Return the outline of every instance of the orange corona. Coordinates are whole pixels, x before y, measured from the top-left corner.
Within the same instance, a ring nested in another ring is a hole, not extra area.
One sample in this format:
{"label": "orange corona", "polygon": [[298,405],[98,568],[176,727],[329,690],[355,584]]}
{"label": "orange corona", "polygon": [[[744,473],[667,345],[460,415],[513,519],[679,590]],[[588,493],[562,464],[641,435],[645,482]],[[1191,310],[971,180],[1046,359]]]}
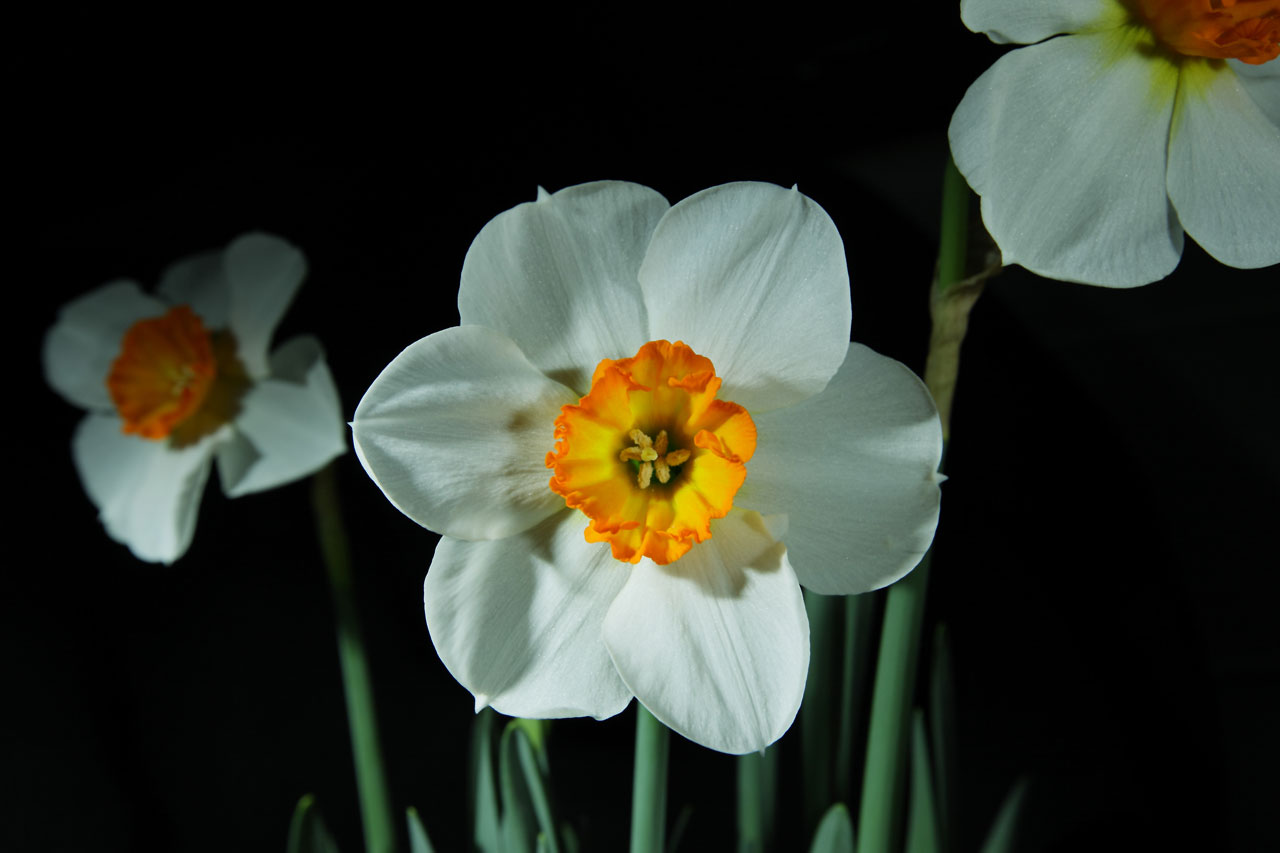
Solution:
{"label": "orange corona", "polygon": [[1161,42],[1172,50],[1185,55],[1219,59],[1237,59],[1248,64],[1261,64],[1275,59],[1280,53],[1280,0],[1131,0],[1136,11]]}
{"label": "orange corona", "polygon": [[201,407],[217,374],[217,366],[210,335],[197,315],[187,305],[178,305],[162,316],[138,321],[124,335],[120,353],[113,363],[107,381],[109,393],[122,419],[124,432],[150,439],[162,439]]}
{"label": "orange corona", "polygon": [[742,406],[715,398],[721,384],[711,361],[683,344],[658,340],[644,344],[633,358],[602,361],[594,371],[591,390],[575,405],[564,406],[555,422],[556,449],[546,456],[546,466],[554,471],[549,487],[591,519],[584,536],[588,542],[609,542],[614,559],[635,563],[645,556],[661,564],[670,564],[711,536],[710,520],[726,516],[746,475],[746,466],[756,447],[756,424]]}

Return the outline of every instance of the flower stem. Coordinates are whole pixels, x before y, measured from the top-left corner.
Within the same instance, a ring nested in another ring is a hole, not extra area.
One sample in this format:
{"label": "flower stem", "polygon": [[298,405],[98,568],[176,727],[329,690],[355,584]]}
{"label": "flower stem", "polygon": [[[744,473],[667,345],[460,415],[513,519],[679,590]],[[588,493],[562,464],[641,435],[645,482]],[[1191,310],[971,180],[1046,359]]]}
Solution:
{"label": "flower stem", "polygon": [[844,597],[844,627],[840,701],[835,752],[835,769],[833,802],[852,803],[856,790],[855,769],[862,766],[861,742],[867,721],[867,704],[864,699],[870,685],[869,680],[871,653],[875,649],[873,628],[877,613],[878,595],[864,594]]}
{"label": "flower stem", "polygon": [[857,838],[859,853],[898,850],[904,794],[907,725],[913,696],[920,635],[931,554],[927,553],[918,567],[889,589],[874,684]]}
{"label": "flower stem", "polygon": [[832,685],[837,685],[844,597],[820,595],[805,588],[802,593],[810,628],[810,662],[800,713],[800,728],[803,772],[803,818],[806,837],[811,835],[832,803],[833,766],[840,758],[834,754],[835,744],[837,699]]}
{"label": "flower stem", "polygon": [[631,853],[662,853],[665,839],[666,795],[669,741],[669,730],[637,701],[637,719],[630,847]]}
{"label": "flower stem", "polygon": [[330,462],[313,477],[312,501],[321,549],[328,575],[335,612],[338,651],[343,679],[350,735],[367,853],[390,853],[396,848],[396,836],[385,775],[379,745],[372,687],[353,591],[350,553],[342,517],[334,466]]}
{"label": "flower stem", "polygon": [[773,848],[773,839],[776,817],[778,744],[774,744],[763,752],[740,756],[737,760],[737,795],[738,853],[762,853]]}
{"label": "flower stem", "polygon": [[983,289],[985,281],[998,267],[990,268],[972,277],[965,278],[968,223],[969,190],[964,180],[949,157],[943,181],[942,221],[936,277],[931,291],[930,306],[932,325],[929,352],[926,360],[924,380],[934,398],[941,420],[944,443],[949,442],[951,410],[958,375],[960,348],[966,334],[970,312]]}
{"label": "flower stem", "polygon": [[[875,678],[857,838],[859,853],[898,850],[903,822],[907,744],[932,550],[928,551],[917,568],[891,587],[888,592]],[[968,232],[968,186],[949,158],[944,176],[938,265],[929,303],[933,323],[924,379],[939,409],[945,451],[950,435],[950,414],[959,365],[959,351],[966,332],[969,314],[982,289],[986,275],[964,278]]]}
{"label": "flower stem", "polygon": [[943,294],[954,284],[963,280],[967,253],[969,206],[969,189],[965,179],[956,166],[953,159],[949,157],[944,170],[942,195],[941,220],[935,291]]}

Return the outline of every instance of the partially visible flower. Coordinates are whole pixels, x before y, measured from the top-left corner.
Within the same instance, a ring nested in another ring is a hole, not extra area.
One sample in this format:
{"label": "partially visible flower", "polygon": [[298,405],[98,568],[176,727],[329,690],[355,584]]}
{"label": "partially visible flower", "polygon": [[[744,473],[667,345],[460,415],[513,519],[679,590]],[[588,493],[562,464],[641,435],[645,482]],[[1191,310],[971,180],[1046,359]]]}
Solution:
{"label": "partially visible flower", "polygon": [[205,253],[177,262],[163,274],[156,296],[144,294],[133,281],[114,281],[67,304],[44,339],[43,358],[47,382],[68,401],[89,410],[71,440],[74,463],[109,535],[143,560],[170,563],[182,556],[192,539],[199,502],[215,456],[225,494],[235,497],[275,487],[313,472],[344,451],[346,445],[339,399],[318,341],[309,335],[292,338],[267,356],[273,331],[307,272],[302,252],[275,236],[253,232],[235,239],[225,250]]}
{"label": "partially visible flower", "polygon": [[446,667],[484,705],[523,717],[614,716],[635,696],[663,723],[702,745],[734,754],[760,750],[787,731],[799,707],[807,673],[810,638],[799,584],[829,595],[864,592],[890,583],[914,568],[932,539],[938,515],[941,436],[937,413],[925,386],[902,365],[850,341],[850,292],[842,240],[827,213],[800,192],[758,182],[714,186],[671,207],[657,192],[635,184],[604,182],[574,186],[502,213],[483,227],[466,256],[459,295],[460,324],[409,345],[375,380],[357,408],[353,424],[356,453],[379,488],[410,518],[442,535],[423,588],[428,629]]}
{"label": "partially visible flower", "polygon": [[1142,285],[1168,275],[1180,261],[1184,229],[1213,257],[1233,267],[1256,268],[1280,262],[1280,54],[1280,0],[961,0],[964,24],[998,42],[1036,43],[1004,55],[971,86],[952,118],[949,134],[955,163],[982,199],[982,217],[1005,260],[1052,278],[1117,287]]}

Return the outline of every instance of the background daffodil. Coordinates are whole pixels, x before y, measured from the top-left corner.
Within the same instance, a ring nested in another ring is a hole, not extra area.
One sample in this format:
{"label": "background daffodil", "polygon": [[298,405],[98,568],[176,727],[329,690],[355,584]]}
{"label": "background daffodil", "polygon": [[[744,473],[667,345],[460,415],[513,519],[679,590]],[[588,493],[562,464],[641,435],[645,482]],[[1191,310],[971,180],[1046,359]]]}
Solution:
{"label": "background daffodil", "polygon": [[68,401],[89,410],[72,439],[73,458],[83,484],[109,534],[143,560],[170,563],[182,556],[191,542],[201,495],[215,456],[225,494],[235,497],[271,488],[312,473],[345,450],[340,403],[318,340],[309,336],[296,336],[268,354],[273,331],[307,272],[302,252],[275,236],[253,232],[235,239],[225,250],[203,253],[177,262],[164,272],[156,296],[143,293],[133,281],[115,281],[66,304],[44,339],[43,356],[46,381]]}
{"label": "background daffodil", "polygon": [[800,704],[808,665],[808,626],[799,585],[832,595],[864,592],[891,583],[916,565],[933,537],[939,506],[940,425],[928,391],[903,365],[849,341],[851,308],[843,243],[829,215],[800,192],[760,183],[726,184],[697,193],[673,207],[651,189],[624,182],[576,185],[497,215],[474,239],[462,269],[458,325],[408,346],[374,381],[355,412],[353,441],[362,464],[393,504],[420,524],[442,534],[423,588],[428,628],[444,664],[483,706],[525,717],[613,716],[635,696],[662,722],[700,744],[734,754],[761,749],[787,731]]}
{"label": "background daffodil", "polygon": [[1231,267],[1255,268],[1280,262],[1280,11],[1278,0],[961,0],[964,24],[998,42],[1031,44],[1003,56],[971,86],[952,117],[949,134],[955,163],[981,197],[983,219],[1008,264],[1018,263],[1039,274],[1065,280],[1119,287],[1145,284],[1168,275],[1180,261],[1184,229],[1212,256]]}

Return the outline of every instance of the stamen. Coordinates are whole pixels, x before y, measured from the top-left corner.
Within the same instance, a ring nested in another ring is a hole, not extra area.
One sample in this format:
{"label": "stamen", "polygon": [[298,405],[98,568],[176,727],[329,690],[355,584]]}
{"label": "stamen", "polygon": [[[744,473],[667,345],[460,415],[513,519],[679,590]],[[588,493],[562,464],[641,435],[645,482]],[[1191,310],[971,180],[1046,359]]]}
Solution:
{"label": "stamen", "polygon": [[640,462],[637,474],[637,483],[642,490],[651,484],[655,472],[660,484],[669,484],[672,475],[671,468],[681,465],[691,457],[691,450],[683,449],[668,452],[669,436],[665,429],[659,431],[656,439],[651,439],[639,428],[630,430],[628,437],[635,442],[634,446],[623,449],[619,455],[620,460]]}
{"label": "stamen", "polygon": [[629,437],[636,443],[637,447],[632,449],[638,450],[640,459],[647,462],[655,460],[659,456],[659,451],[655,450],[652,440],[639,429],[634,429],[629,432]]}

